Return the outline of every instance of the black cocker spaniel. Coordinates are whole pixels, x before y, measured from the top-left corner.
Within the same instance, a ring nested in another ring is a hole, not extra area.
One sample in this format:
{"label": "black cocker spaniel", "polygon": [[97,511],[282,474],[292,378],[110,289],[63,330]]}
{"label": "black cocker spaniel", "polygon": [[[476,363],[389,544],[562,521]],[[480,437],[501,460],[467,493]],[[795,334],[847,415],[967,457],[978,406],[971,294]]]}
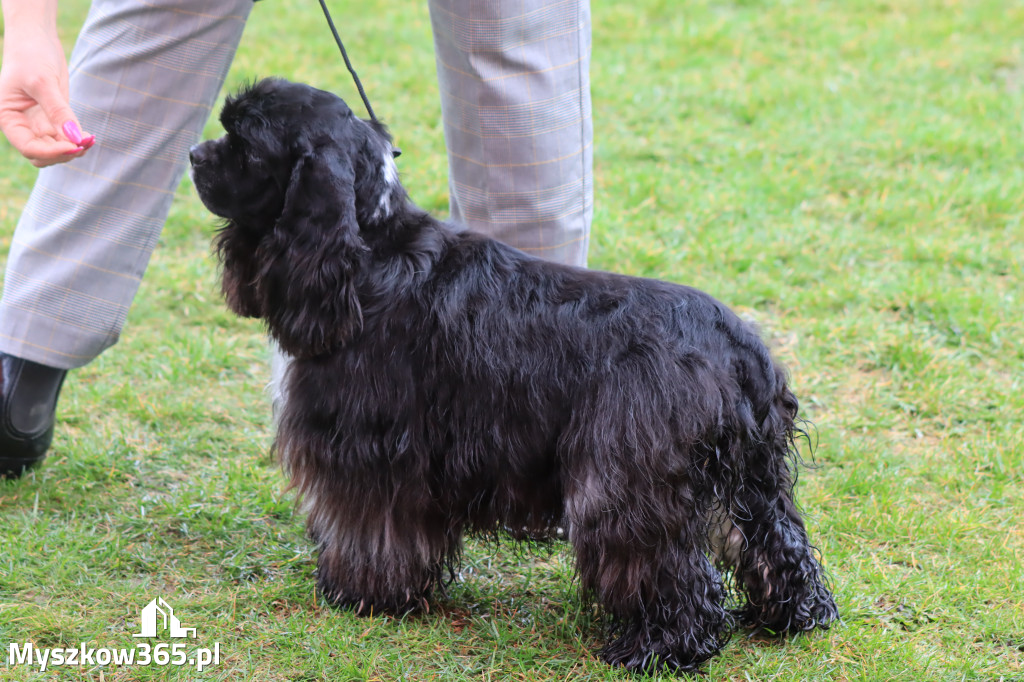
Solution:
{"label": "black cocker spaniel", "polygon": [[340,98],[305,85],[268,78],[228,99],[221,114],[226,136],[196,146],[191,154],[193,180],[204,205],[226,222],[215,238],[227,304],[240,315],[262,318],[288,361],[280,392],[276,448],[308,512],[308,530],[319,548],[318,583],[325,598],[363,613],[402,613],[420,606],[455,574],[464,533],[506,532],[537,538],[561,529],[573,546],[582,595],[600,602],[613,623],[603,660],[635,669],[694,669],[718,651],[736,625],[782,634],[829,626],[838,612],[792,496],[795,474],[798,401],[756,331],[713,297],[685,286],[550,263],[433,218],[410,202],[398,179],[390,137],[383,126],[357,118]]}

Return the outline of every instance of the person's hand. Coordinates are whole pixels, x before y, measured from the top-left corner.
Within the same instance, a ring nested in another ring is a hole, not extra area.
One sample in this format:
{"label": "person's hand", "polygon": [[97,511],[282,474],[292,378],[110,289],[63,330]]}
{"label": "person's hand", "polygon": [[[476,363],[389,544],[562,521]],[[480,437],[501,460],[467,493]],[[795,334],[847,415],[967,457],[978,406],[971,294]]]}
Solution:
{"label": "person's hand", "polygon": [[67,67],[63,49],[56,34],[33,27],[18,31],[16,38],[9,30],[5,36],[2,65],[0,69],[0,128],[14,147],[35,166],[42,167],[64,162],[82,156],[95,141],[94,137],[83,133],[69,104]]}

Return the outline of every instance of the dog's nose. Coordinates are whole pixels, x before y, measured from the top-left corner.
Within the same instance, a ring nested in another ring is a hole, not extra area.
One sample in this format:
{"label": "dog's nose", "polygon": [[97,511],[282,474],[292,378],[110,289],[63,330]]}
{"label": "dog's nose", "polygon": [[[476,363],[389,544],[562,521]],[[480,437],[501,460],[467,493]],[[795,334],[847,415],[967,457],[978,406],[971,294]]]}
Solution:
{"label": "dog's nose", "polygon": [[196,164],[197,154],[197,149],[199,145],[194,145],[190,148],[188,157],[189,157],[190,164],[194,166]]}

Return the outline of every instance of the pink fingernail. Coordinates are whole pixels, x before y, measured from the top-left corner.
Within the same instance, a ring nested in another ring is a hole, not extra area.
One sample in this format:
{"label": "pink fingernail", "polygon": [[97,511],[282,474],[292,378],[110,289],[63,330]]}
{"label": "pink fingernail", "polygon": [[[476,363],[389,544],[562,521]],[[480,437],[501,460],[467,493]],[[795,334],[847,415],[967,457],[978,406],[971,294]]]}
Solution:
{"label": "pink fingernail", "polygon": [[82,134],[80,129],[74,121],[70,120],[63,124],[62,129],[67,138],[76,144],[81,144],[82,140]]}
{"label": "pink fingernail", "polygon": [[85,148],[90,148],[95,142],[95,135],[89,135],[81,140],[80,145]]}
{"label": "pink fingernail", "polygon": [[73,150],[70,150],[62,153],[62,155],[67,156],[72,156],[77,154],[86,150],[86,147],[79,146],[79,147]]}

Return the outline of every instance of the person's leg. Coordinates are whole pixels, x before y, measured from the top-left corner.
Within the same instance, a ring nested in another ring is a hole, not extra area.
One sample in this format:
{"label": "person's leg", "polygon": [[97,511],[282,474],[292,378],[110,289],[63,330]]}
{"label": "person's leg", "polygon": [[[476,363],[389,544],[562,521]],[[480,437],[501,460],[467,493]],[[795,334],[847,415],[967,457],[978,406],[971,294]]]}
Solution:
{"label": "person's leg", "polygon": [[82,159],[42,170],[15,231],[5,274],[5,285],[0,307],[0,352],[3,356],[0,408],[0,475],[15,475],[41,459],[49,443],[56,400],[66,370],[84,365],[116,342],[184,172],[190,147],[197,141],[219,93],[252,5],[252,0],[150,0],[144,4],[123,0],[95,0],[73,51],[69,63],[71,102],[85,130],[96,135],[96,145]]}
{"label": "person's leg", "polygon": [[585,266],[593,207],[591,106],[589,80],[590,44],[590,8],[587,0],[429,0],[450,170],[450,200],[453,220],[544,258]]}

